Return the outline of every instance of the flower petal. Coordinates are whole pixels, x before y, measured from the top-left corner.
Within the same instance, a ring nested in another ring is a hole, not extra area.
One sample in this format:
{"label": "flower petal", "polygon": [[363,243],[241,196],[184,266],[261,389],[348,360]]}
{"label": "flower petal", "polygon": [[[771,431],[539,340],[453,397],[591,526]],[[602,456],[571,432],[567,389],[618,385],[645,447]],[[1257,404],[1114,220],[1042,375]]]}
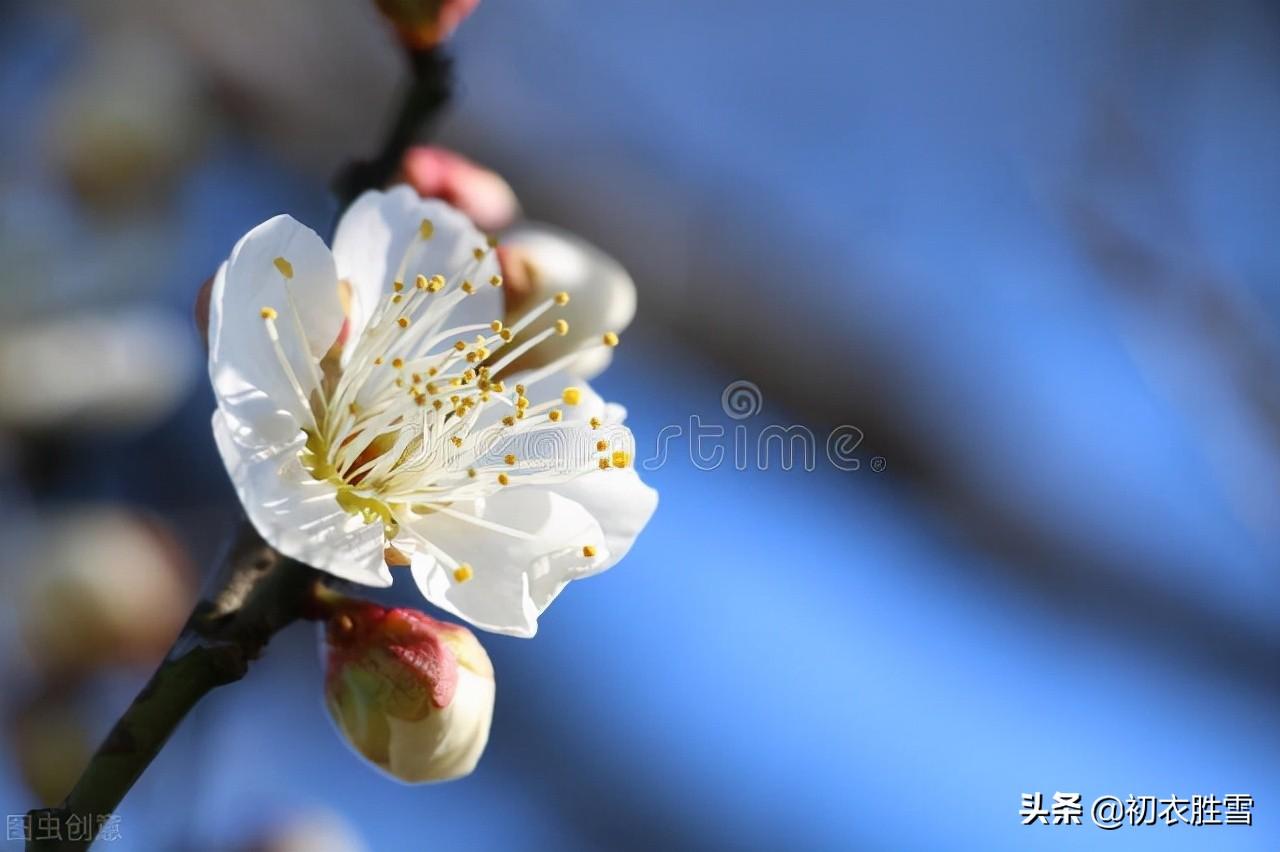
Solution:
{"label": "flower petal", "polygon": [[[462,212],[437,199],[422,199],[410,187],[402,185],[385,192],[371,190],[361,195],[346,211],[338,225],[333,245],[339,278],[350,281],[352,293],[349,340],[357,340],[380,301],[398,276],[410,286],[417,275],[444,275],[452,287],[458,284],[454,279],[463,274],[476,285],[476,293],[462,302],[448,321],[449,325],[491,321],[502,316],[500,290],[487,282],[500,271],[494,253],[488,249],[485,237]],[[424,243],[419,230],[424,220],[431,222],[432,234]],[[485,250],[485,259],[477,264],[473,252],[478,248]]]}
{"label": "flower petal", "polygon": [[549,486],[552,492],[579,505],[594,518],[602,531],[606,556],[591,567],[591,574],[610,568],[624,557],[657,508],[659,492],[642,482],[634,468],[597,470],[561,484]]}
{"label": "flower petal", "polygon": [[[315,362],[332,346],[344,320],[333,259],[324,243],[313,231],[283,214],[262,223],[240,240],[216,276],[211,294],[209,340],[209,374],[220,406],[241,423],[260,427],[269,445],[292,439],[298,428],[312,421],[311,413],[301,396],[309,396],[316,386]],[[262,313],[265,307],[275,311],[280,351],[272,341]],[[290,368],[286,371],[281,354]]]}
{"label": "flower petal", "polygon": [[[591,557],[584,554],[583,546],[605,540],[603,530],[583,507],[542,487],[510,487],[482,500],[450,506],[451,513],[435,512],[411,522],[414,543],[405,546],[420,548],[412,555],[412,574],[427,600],[483,629],[524,637],[535,634],[537,618],[569,581],[592,572],[607,556],[602,547]],[[489,525],[499,525],[517,532],[513,535],[462,520],[452,513],[461,513]],[[469,564],[471,578],[459,583],[453,572],[458,563]]]}
{"label": "flower petal", "polygon": [[344,511],[337,503],[334,485],[313,479],[297,458],[306,438],[299,431],[294,442],[266,449],[256,449],[257,438],[248,427],[238,426],[219,409],[212,417],[215,441],[248,517],[264,540],[285,555],[346,580],[365,585],[384,587],[392,585],[392,578],[384,558],[384,532],[381,520],[370,524]]}

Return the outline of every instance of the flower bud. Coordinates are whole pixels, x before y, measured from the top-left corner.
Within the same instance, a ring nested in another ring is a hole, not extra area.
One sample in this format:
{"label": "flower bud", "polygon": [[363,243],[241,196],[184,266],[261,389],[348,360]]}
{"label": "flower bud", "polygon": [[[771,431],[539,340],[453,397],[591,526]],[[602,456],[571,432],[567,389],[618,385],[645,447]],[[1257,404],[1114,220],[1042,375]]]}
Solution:
{"label": "flower bud", "polygon": [[405,44],[414,49],[429,48],[446,40],[461,23],[479,4],[479,0],[376,0],[378,8],[395,26]]}
{"label": "flower bud", "polygon": [[370,603],[354,602],[339,606],[327,623],[326,703],[336,725],[350,745],[364,757],[395,778],[411,784],[464,777],[474,769],[487,742],[493,710],[495,689],[493,670],[486,652],[469,630],[461,626],[439,621],[413,609],[387,609]]}
{"label": "flower bud", "polygon": [[40,533],[43,543],[30,558],[20,615],[22,633],[34,663],[43,671],[57,673],[84,671],[111,665],[154,665],[164,654],[179,631],[195,595],[193,572],[185,552],[161,522],[116,507],[71,509],[46,522]]}
{"label": "flower bud", "polygon": [[434,146],[415,146],[405,153],[402,164],[405,179],[422,197],[442,199],[463,212],[479,228],[486,231],[497,231],[510,225],[521,212],[514,191],[501,176],[452,151]]}
{"label": "flower bud", "polygon": [[[563,307],[545,314],[527,328],[521,338],[531,337],[563,319],[568,323],[568,334],[553,336],[526,354],[516,366],[520,369],[531,369],[548,364],[608,332],[621,332],[633,319],[636,307],[636,288],[629,274],[614,258],[576,235],[544,224],[524,222],[503,235],[499,253],[505,283],[506,323],[510,326],[549,297],[564,291],[571,298]],[[572,374],[588,379],[604,370],[611,359],[611,349],[597,347],[581,354],[566,369]]]}

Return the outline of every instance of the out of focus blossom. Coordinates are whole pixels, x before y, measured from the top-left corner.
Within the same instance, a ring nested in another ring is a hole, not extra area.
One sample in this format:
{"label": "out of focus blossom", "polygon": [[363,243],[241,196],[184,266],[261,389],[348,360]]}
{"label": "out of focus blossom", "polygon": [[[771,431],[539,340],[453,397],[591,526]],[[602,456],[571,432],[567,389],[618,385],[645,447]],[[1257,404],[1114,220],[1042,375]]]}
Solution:
{"label": "out of focus blossom", "polygon": [[267,141],[289,164],[301,166],[327,179],[348,161],[372,156],[396,110],[402,85],[408,80],[408,61],[373,3],[363,0],[220,0],[216,2],[174,2],[170,0],[127,0],[122,4],[87,4],[93,14],[114,18],[127,13],[155,28],[160,37],[170,38],[224,98],[224,105],[234,114],[239,128]]}
{"label": "out of focus blossom", "polygon": [[156,37],[154,31],[137,27],[112,27],[97,35],[89,49],[56,91],[51,116],[48,151],[79,196],[98,206],[116,206],[155,196],[156,188],[196,156],[208,131],[207,106],[198,75],[171,42]]}
{"label": "out of focus blossom", "polygon": [[365,852],[368,848],[351,825],[337,814],[329,811],[319,811],[293,814],[262,831],[254,841],[244,847],[244,852]]}
{"label": "out of focus blossom", "polygon": [[74,430],[133,429],[149,426],[168,415],[188,392],[196,374],[197,353],[184,321],[146,308],[105,314],[83,313],[10,326],[0,336],[0,427],[30,431],[54,428]]}
{"label": "out of focus blossom", "polygon": [[82,671],[108,665],[155,664],[177,636],[194,599],[193,574],[183,551],[157,521],[117,508],[84,508],[70,511],[46,522],[26,570],[26,585],[19,613],[27,649],[38,666],[50,672]]}
{"label": "out of focus blossom", "polygon": [[[584,380],[568,378],[554,361],[531,373],[506,369],[522,355],[572,332],[569,322],[557,318],[573,302],[567,292],[551,294],[512,327],[503,324],[502,279],[490,244],[458,210],[404,187],[361,195],[339,222],[332,252],[316,234],[285,215],[270,219],[244,236],[217,274],[210,297],[209,369],[218,407],[212,420],[217,446],[249,518],[266,541],[287,556],[365,586],[391,586],[390,565],[407,565],[427,600],[483,629],[526,637],[535,634],[538,617],[570,582],[601,572],[621,560],[656,508],[657,493],[641,481],[633,466],[634,439],[623,424],[625,410],[602,400]],[[566,366],[584,352],[616,346],[618,336],[584,313],[580,322],[597,330],[561,359]],[[524,325],[545,317],[547,330],[525,340]]]}
{"label": "out of focus blossom", "polygon": [[480,0],[376,0],[377,6],[395,26],[401,37],[410,48],[425,49],[436,45],[447,39],[466,17],[470,15],[479,4]]}
{"label": "out of focus blossom", "polygon": [[487,743],[495,698],[494,672],[487,654],[471,632],[462,626],[441,622],[413,609],[390,609],[363,603],[343,606],[327,625],[326,703],[336,725],[348,743],[366,759],[399,780],[411,783],[446,780],[467,775],[474,769]]}
{"label": "out of focus blossom", "polygon": [[19,708],[8,723],[8,739],[17,761],[19,771],[28,788],[43,805],[52,806],[61,801],[71,789],[89,761],[94,741],[74,701],[56,694],[41,696]]}
{"label": "out of focus blossom", "polygon": [[429,146],[418,146],[409,150],[402,161],[405,179],[421,196],[445,200],[468,216],[476,226],[486,231],[498,231],[510,225],[520,213],[519,203],[510,185],[499,175],[448,149]]}
{"label": "out of focus blossom", "polygon": [[[519,366],[526,369],[538,368],[575,352],[601,326],[620,332],[631,323],[636,309],[636,289],[631,277],[619,263],[603,251],[577,236],[552,226],[524,221],[503,235],[499,255],[506,283],[506,323],[514,327],[546,298],[557,292],[569,293],[570,300],[564,313],[554,317],[545,316],[531,322],[522,333],[522,338],[530,338],[542,332],[560,317],[568,322],[569,334],[553,338],[522,357]],[[584,350],[565,369],[573,375],[589,378],[603,371],[612,359],[611,349]]]}

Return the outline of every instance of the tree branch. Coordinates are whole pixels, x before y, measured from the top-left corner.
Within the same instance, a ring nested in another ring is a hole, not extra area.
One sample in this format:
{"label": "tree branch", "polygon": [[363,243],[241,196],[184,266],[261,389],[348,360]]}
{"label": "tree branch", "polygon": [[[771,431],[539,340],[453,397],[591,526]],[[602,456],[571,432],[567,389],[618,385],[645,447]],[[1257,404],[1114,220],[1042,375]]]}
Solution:
{"label": "tree branch", "polygon": [[168,656],[109,733],[62,806],[28,813],[28,850],[78,850],[87,848],[99,829],[98,819],[111,814],[193,707],[214,688],[240,680],[274,634],[297,619],[311,615],[312,592],[321,574],[276,552],[246,523],[226,559],[215,594],[199,603]]}

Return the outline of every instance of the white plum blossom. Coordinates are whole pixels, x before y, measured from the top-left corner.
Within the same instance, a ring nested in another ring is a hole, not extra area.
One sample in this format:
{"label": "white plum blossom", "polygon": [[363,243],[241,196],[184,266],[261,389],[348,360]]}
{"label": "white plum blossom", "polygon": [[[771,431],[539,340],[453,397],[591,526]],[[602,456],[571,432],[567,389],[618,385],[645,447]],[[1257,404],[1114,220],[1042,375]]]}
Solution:
{"label": "white plum blossom", "polygon": [[250,520],[266,541],[288,556],[352,582],[383,587],[393,583],[389,565],[407,565],[427,600],[481,628],[519,636],[533,636],[538,616],[570,581],[603,571],[623,557],[656,507],[657,493],[641,482],[632,465],[633,441],[620,406],[607,403],[564,369],[586,350],[616,346],[617,334],[602,329],[582,348],[528,372],[507,375],[521,356],[569,329],[562,318],[531,337],[522,331],[568,304],[565,292],[550,296],[509,327],[502,320],[501,278],[492,244],[459,212],[440,200],[423,200],[407,187],[362,195],[341,218],[331,251],[314,232],[287,216],[276,216],[243,236],[215,277],[210,308],[210,374],[218,405],[212,421],[217,445]]}

